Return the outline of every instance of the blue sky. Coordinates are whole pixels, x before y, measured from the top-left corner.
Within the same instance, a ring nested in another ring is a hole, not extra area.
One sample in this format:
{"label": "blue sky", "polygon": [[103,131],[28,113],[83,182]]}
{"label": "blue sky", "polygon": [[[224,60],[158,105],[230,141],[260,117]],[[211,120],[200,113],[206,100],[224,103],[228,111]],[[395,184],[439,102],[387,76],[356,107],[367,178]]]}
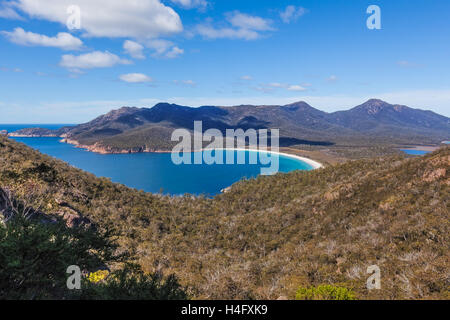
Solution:
{"label": "blue sky", "polygon": [[[190,0],[140,0],[135,7],[131,1],[111,0],[0,0],[0,123],[78,123],[88,121],[101,114],[124,105],[150,107],[161,100],[189,106],[255,104],[284,104],[301,100],[325,111],[348,109],[370,98],[380,98],[389,102],[429,109],[450,117],[450,21],[450,0],[349,1],[341,0],[280,1]],[[369,30],[366,25],[368,5],[378,5],[381,10],[381,30]],[[66,23],[69,16],[66,8],[76,4],[80,9],[80,29],[69,30]]]}

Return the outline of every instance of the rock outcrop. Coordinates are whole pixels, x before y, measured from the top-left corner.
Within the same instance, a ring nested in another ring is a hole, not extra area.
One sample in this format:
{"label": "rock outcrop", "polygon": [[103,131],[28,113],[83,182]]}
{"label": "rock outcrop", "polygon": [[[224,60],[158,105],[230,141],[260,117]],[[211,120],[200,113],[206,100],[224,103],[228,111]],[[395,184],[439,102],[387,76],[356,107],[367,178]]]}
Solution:
{"label": "rock outcrop", "polygon": [[56,201],[60,208],[56,212],[48,214],[25,205],[12,194],[8,189],[0,188],[0,223],[4,224],[18,214],[22,215],[27,219],[32,220],[37,220],[42,223],[54,223],[58,221],[58,219],[63,219],[68,228],[83,226],[91,227],[95,228],[95,225],[81,213],[66,202],[58,200]]}
{"label": "rock outcrop", "polygon": [[37,219],[42,222],[48,223],[56,220],[55,218],[47,215],[40,211],[28,206],[16,198],[10,190],[2,188],[0,188],[0,223],[6,223],[16,215],[21,214],[27,219]]}

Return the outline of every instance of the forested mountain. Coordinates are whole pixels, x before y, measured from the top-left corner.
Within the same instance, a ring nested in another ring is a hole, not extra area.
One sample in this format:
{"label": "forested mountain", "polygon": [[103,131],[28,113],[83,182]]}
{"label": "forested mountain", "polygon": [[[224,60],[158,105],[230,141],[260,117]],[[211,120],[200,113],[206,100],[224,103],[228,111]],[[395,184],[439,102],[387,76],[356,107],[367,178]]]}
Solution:
{"label": "forested mountain", "polygon": [[170,138],[174,129],[181,128],[193,130],[194,121],[203,121],[203,130],[214,128],[221,130],[237,128],[247,129],[251,128],[258,129],[271,128],[280,129],[280,146],[298,146],[305,145],[316,146],[386,144],[438,143],[447,139],[450,133],[450,119],[432,112],[415,109],[399,105],[392,105],[382,101],[373,99],[353,109],[331,113],[327,113],[314,108],[303,101],[283,106],[249,106],[221,107],[207,106],[195,108],[164,103],[160,103],[151,108],[124,107],[114,110],[91,121],[71,128],[66,127],[56,131],[45,129],[23,129],[12,135],[61,136],[66,138],[71,142],[87,146],[95,146],[94,151],[113,152],[170,151],[174,144]]}
{"label": "forested mountain", "polygon": [[433,112],[410,108],[402,105],[392,105],[380,100],[372,99],[361,105],[347,111],[341,111],[330,114],[328,118],[331,122],[354,130],[363,133],[382,135],[410,135],[414,136],[421,135],[450,135],[450,119]]}

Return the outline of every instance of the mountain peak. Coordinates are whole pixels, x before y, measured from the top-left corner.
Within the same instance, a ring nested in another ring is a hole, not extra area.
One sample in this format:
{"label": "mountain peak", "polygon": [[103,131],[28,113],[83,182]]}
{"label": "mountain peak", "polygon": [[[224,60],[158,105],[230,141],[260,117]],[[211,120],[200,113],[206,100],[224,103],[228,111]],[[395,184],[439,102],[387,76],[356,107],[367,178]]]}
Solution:
{"label": "mountain peak", "polygon": [[301,107],[305,108],[305,107],[309,108],[313,108],[313,107],[309,105],[309,104],[304,101],[299,101],[292,103],[284,106],[287,107]]}
{"label": "mountain peak", "polygon": [[[399,137],[399,141],[405,137],[419,137],[420,141],[435,139],[440,141],[448,139],[450,119],[431,112],[388,103],[378,99],[372,99],[350,110],[328,113],[314,108],[304,101],[300,101],[285,105],[281,105],[218,107],[210,106],[195,108],[167,103],[158,103],[152,108],[123,107],[96,118],[90,122],[59,132],[81,143],[93,144],[107,137],[111,137],[126,133],[126,135],[110,141],[114,144],[120,144],[125,140],[125,146],[139,147],[152,141],[165,148],[170,144],[169,140],[158,140],[154,137],[167,137],[167,132],[175,128],[181,128],[192,129],[194,121],[203,121],[205,130],[215,128],[222,130],[244,126],[248,128],[280,128],[283,132],[282,139],[292,139],[288,143],[303,141],[306,137],[315,143],[324,139],[334,140],[344,139],[355,134],[359,138],[372,137],[376,138],[385,137]],[[140,130],[130,131],[140,126]],[[140,136],[145,131],[147,135]]]}
{"label": "mountain peak", "polygon": [[394,106],[382,100],[378,99],[370,99],[364,103],[354,108],[354,110],[361,110],[369,114],[373,115],[377,114],[383,110],[387,108],[391,108]]}
{"label": "mountain peak", "polygon": [[105,115],[118,115],[134,111],[138,110],[140,108],[134,107],[124,106],[120,108],[112,110]]}
{"label": "mountain peak", "polygon": [[181,106],[176,104],[172,104],[167,102],[161,102],[159,103],[158,103],[151,108],[153,110],[166,110],[167,112],[167,109],[175,109],[184,108]]}
{"label": "mountain peak", "polygon": [[394,104],[396,105],[391,104],[379,99],[371,99],[356,108],[353,109],[358,110],[363,110],[367,112],[369,114],[377,114],[381,111],[386,110],[397,112],[402,112],[411,108],[408,107],[403,105]]}
{"label": "mountain peak", "polygon": [[171,104],[167,102],[160,102],[156,104],[151,108],[159,108],[164,107],[172,105]]}
{"label": "mountain peak", "polygon": [[292,112],[298,112],[304,114],[306,114],[318,116],[322,116],[326,113],[311,106],[307,103],[303,101],[299,101],[286,105],[282,106],[283,109]]}
{"label": "mountain peak", "polygon": [[379,105],[383,105],[390,104],[380,99],[375,98],[371,98],[373,99],[370,99],[363,104],[364,106],[364,104]]}
{"label": "mountain peak", "polygon": [[132,107],[124,106],[118,109],[114,109],[105,114],[102,115],[95,119],[93,120],[100,119],[106,119],[110,120],[112,119],[116,119],[121,116],[132,112],[138,110],[138,108],[136,107]]}

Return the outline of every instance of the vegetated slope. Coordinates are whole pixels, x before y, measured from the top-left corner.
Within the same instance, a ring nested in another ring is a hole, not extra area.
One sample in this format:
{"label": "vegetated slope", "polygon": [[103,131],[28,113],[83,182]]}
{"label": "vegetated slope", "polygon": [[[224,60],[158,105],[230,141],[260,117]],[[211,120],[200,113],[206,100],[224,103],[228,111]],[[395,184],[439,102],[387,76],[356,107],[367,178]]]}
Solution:
{"label": "vegetated slope", "polygon": [[[432,112],[409,108],[405,106],[392,105],[382,101],[373,99],[351,110],[332,113],[327,113],[314,108],[303,101],[283,106],[253,106],[245,105],[230,107],[220,107],[208,106],[193,108],[165,103],[160,103],[151,108],[124,107],[110,112],[91,121],[71,128],[65,127],[52,133],[74,140],[83,145],[95,145],[109,152],[121,152],[126,151],[135,152],[147,150],[171,150],[175,143],[169,140],[174,129],[183,128],[193,131],[194,121],[203,121],[203,131],[211,128],[220,129],[224,134],[226,129],[280,129],[280,146],[308,145],[313,146],[328,146],[336,144],[347,145],[361,145],[385,143],[438,143],[447,138],[450,131],[450,119]],[[38,135],[39,129],[25,129],[15,133]],[[42,135],[52,135],[50,131],[42,128]]]}
{"label": "vegetated slope", "polygon": [[[360,299],[374,298],[391,299],[407,298],[422,299],[449,299],[449,251],[450,148],[444,148],[432,154],[417,158],[393,157],[354,161],[309,172],[296,172],[238,182],[229,192],[210,199],[199,197],[168,197],[136,191],[81,171],[0,136],[0,187],[13,189],[19,198],[32,193],[50,213],[59,209],[59,203],[63,201],[98,224],[111,223],[122,232],[119,242],[122,249],[135,251],[143,268],[148,271],[175,272],[183,284],[190,286],[195,297],[235,299],[244,298],[262,298],[275,299],[283,295],[293,299],[297,286],[331,284],[352,288]],[[366,287],[367,267],[375,264],[381,268],[381,290],[368,291]]]}
{"label": "vegetated slope", "polygon": [[414,139],[423,136],[439,135],[439,133],[450,134],[450,119],[433,112],[410,108],[402,105],[392,105],[381,100],[371,99],[363,104],[347,111],[341,111],[333,113],[328,116],[329,121],[334,123],[359,132],[363,132],[371,134],[381,134],[385,136],[392,135],[399,137],[408,136]]}

